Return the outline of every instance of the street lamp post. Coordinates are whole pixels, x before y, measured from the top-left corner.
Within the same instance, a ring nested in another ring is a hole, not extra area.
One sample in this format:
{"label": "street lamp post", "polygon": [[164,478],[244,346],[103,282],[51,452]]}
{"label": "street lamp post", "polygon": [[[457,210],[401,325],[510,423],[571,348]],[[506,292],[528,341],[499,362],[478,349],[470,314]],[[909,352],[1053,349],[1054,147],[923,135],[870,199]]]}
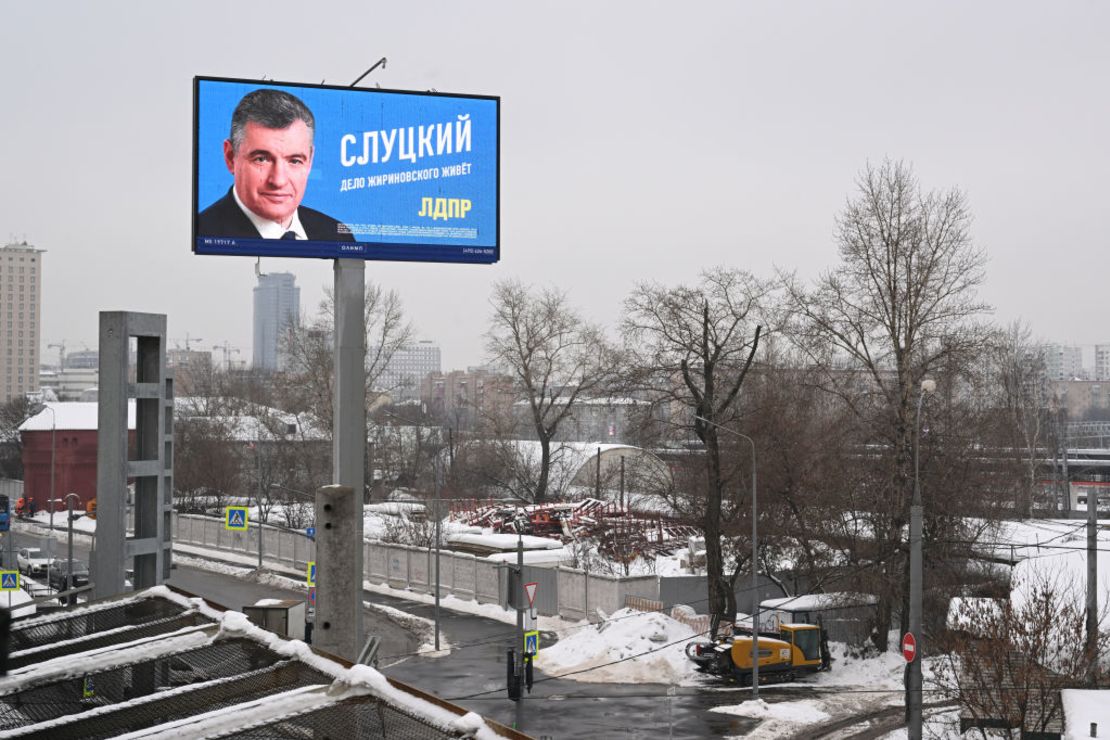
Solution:
{"label": "street lamp post", "polygon": [[263,516],[263,488],[261,462],[261,439],[256,441],[255,451],[256,461],[256,472],[258,481],[257,490],[257,503],[259,516],[257,524],[258,572],[261,573],[263,569],[263,529],[264,525]]}
{"label": "street lamp post", "polygon": [[51,431],[51,458],[50,487],[49,498],[51,503],[50,538],[48,541],[47,582],[49,584],[50,571],[52,566],[53,556],[53,534],[54,522],[53,518],[54,512],[55,475],[56,435],[56,417],[55,410],[50,405],[45,405],[44,410],[50,412],[52,418]]}
{"label": "street lamp post", "polygon": [[753,604],[752,625],[752,674],[753,700],[759,700],[759,669],[758,664],[759,652],[758,648],[760,603],[758,587],[758,562],[757,491],[756,451],[754,440],[747,436],[697,415],[695,418],[720,430],[745,440],[751,445],[752,467],[752,563],[751,587]]}
{"label": "street lamp post", "polygon": [[437,496],[434,500],[434,507],[435,527],[434,531],[435,543],[435,558],[434,562],[435,574],[434,630],[434,647],[437,653],[440,649],[440,546],[441,532],[441,522],[440,505],[443,493],[442,470],[442,465],[437,458],[435,466],[436,490]]}
{"label": "street lamp post", "polygon": [[909,631],[916,640],[915,653],[906,670],[906,696],[908,732],[910,740],[922,740],[922,672],[921,668],[922,640],[921,628],[923,595],[922,532],[923,509],[920,491],[919,456],[920,417],[925,396],[934,393],[937,385],[933,379],[923,379],[916,409],[914,432],[914,486],[910,514],[910,570]]}
{"label": "street lamp post", "polygon": [[[67,536],[67,544],[68,558],[66,576],[66,591],[72,591],[73,587],[73,532],[74,510],[74,499],[80,500],[76,493],[70,492],[64,498],[67,504],[68,521]],[[76,598],[74,594],[70,594],[67,598],[67,604],[71,606],[76,603]]]}

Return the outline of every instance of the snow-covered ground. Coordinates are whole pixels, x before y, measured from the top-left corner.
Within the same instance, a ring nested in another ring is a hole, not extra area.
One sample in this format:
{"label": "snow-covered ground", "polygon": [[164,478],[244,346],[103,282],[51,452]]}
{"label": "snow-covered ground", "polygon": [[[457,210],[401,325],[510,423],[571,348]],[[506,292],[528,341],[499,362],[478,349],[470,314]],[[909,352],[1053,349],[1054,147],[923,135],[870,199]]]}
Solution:
{"label": "snow-covered ground", "polygon": [[[745,738],[764,740],[803,736],[807,727],[869,714],[891,706],[901,706],[903,699],[903,676],[905,663],[900,654],[891,652],[865,658],[853,657],[847,645],[833,643],[829,646],[835,660],[831,671],[816,674],[804,680],[805,685],[814,685],[823,691],[815,691],[813,698],[781,702],[748,701],[718,706],[710,711],[761,719],[762,723]],[[947,737],[949,724],[943,724],[945,718],[929,716],[926,737]],[[936,662],[927,658],[923,663],[925,683],[930,684]],[[897,634],[892,632],[890,637],[891,645],[897,644]],[[865,729],[867,723],[861,722],[860,730]],[[891,737],[900,737],[896,732]]]}
{"label": "snow-covered ground", "polygon": [[[598,625],[540,617],[539,629],[558,633],[558,642],[542,646],[536,665],[547,674],[587,682],[646,683],[706,687],[714,682],[697,673],[683,653],[686,643],[695,636],[693,630],[661,613],[641,613],[623,608]],[[897,650],[899,634],[890,634],[891,653],[856,658],[847,646],[832,643],[833,670],[807,677],[804,682],[819,689],[811,699],[786,702],[742,702],[718,706],[712,711],[761,719],[759,727],[748,738],[779,738],[804,735],[806,727],[863,715],[902,703],[904,662]],[[1006,523],[994,530],[984,551],[1013,560],[1013,600],[1020,603],[1028,586],[1047,574],[1072,586],[1081,600],[1086,572],[1084,523],[1073,520],[1038,520]],[[515,613],[492,604],[481,604],[448,596],[441,599],[443,608],[493,619],[509,624],[515,623]],[[1100,600],[1105,612],[1110,593],[1110,530],[1099,532]],[[428,620],[384,607],[393,618],[405,620],[422,638],[422,652],[431,650]],[[953,720],[951,711],[926,715],[926,736],[945,737]],[[365,515],[367,535],[387,529],[387,523],[402,520],[391,512],[368,510]],[[253,562],[238,567],[174,555],[190,565],[241,575],[253,572]],[[366,582],[365,589],[429,604],[434,597]],[[680,572],[681,554],[658,558],[654,564],[655,573]],[[260,576],[286,588],[304,588],[304,581],[270,573]],[[473,529],[445,523],[444,532],[480,534]],[[74,523],[76,528],[91,532],[96,522],[83,518]],[[924,665],[926,688],[932,681],[933,663],[927,658]],[[46,523],[50,514],[39,512],[34,519]],[[905,737],[903,730],[888,734],[889,739]],[[64,514],[54,519],[57,526],[65,525]],[[446,653],[451,646],[441,643]]]}

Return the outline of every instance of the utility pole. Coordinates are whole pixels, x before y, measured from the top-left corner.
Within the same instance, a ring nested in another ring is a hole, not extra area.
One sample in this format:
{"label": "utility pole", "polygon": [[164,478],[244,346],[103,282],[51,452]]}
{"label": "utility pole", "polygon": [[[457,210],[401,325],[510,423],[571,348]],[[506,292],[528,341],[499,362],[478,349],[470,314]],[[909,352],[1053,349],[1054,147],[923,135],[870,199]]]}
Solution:
{"label": "utility pole", "polygon": [[595,485],[595,497],[599,499],[601,498],[601,447],[598,445],[596,456]]}
{"label": "utility pole", "polygon": [[622,454],[620,458],[620,500],[622,515],[623,518],[625,507],[625,458]]}
{"label": "utility pole", "polygon": [[[1087,585],[1086,624],[1086,651],[1088,662],[1088,682],[1092,688],[1097,687],[1098,669],[1098,605],[1097,592],[1098,588],[1097,545],[1099,496],[1096,487],[1088,487],[1087,501]],[[1066,480],[1065,484],[1070,500],[1070,480]],[[1066,439],[1064,457],[1067,460]]]}
{"label": "utility pole", "polygon": [[516,621],[517,625],[517,646],[519,650],[517,677],[519,698],[516,702],[515,709],[515,718],[514,729],[521,730],[523,722],[523,706],[524,694],[519,688],[519,683],[523,681],[525,656],[523,648],[524,644],[523,578],[523,544],[522,540],[523,526],[521,523],[518,528],[517,565],[514,591],[517,609]]}
{"label": "utility pole", "polygon": [[909,598],[909,632],[913,637],[916,650],[912,660],[908,663],[905,680],[907,725],[909,740],[921,740],[923,729],[922,700],[922,662],[923,570],[922,535],[923,508],[920,490],[919,459],[921,411],[926,395],[936,392],[936,382],[931,379],[922,379],[916,410],[914,432],[914,483],[910,515],[909,544],[910,549]]}
{"label": "utility pole", "polygon": [[[73,587],[73,532],[74,510],[74,500],[78,498],[77,494],[70,492],[66,496],[68,518],[67,539],[68,561],[66,580],[66,591],[72,591]],[[67,598],[67,604],[71,606],[76,604],[76,596],[71,593]]]}
{"label": "utility pole", "polygon": [[435,591],[434,620],[435,624],[434,647],[436,651],[440,651],[440,549],[441,527],[441,514],[440,505],[443,491],[442,474],[442,464],[437,458],[435,466],[437,488],[436,497],[433,501],[435,522]]}
{"label": "utility pole", "polygon": [[258,519],[256,524],[257,528],[258,554],[258,570],[261,574],[263,567],[263,527],[264,523],[263,514],[263,506],[262,497],[263,493],[261,459],[261,441],[259,438],[256,442],[255,448],[256,456],[257,490]]}

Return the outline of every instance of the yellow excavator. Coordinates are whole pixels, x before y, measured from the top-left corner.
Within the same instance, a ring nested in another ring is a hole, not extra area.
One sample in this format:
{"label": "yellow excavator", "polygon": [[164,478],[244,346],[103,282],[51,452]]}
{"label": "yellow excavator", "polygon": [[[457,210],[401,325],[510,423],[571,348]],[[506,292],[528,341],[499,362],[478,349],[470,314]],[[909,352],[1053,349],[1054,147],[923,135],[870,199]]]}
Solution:
{"label": "yellow excavator", "polygon": [[[759,678],[761,684],[795,680],[799,674],[820,671],[823,663],[821,653],[821,627],[812,624],[780,623],[778,633],[766,633],[761,630],[758,641],[758,656]],[[753,635],[744,633],[719,638],[716,642],[705,640],[688,643],[685,650],[687,657],[698,665],[698,670],[735,679],[743,685],[750,685],[753,671],[752,658]]]}

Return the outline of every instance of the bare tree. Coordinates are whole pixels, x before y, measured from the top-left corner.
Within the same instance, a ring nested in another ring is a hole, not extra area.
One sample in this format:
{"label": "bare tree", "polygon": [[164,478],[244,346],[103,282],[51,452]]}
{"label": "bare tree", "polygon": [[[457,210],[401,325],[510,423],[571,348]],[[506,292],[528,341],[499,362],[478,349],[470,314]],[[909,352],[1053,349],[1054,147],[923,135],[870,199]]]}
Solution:
{"label": "bare tree", "polygon": [[541,447],[538,472],[531,499],[541,503],[548,497],[549,479],[553,458],[552,442],[561,423],[569,416],[578,400],[607,393],[617,374],[619,363],[616,350],[607,340],[601,328],[587,321],[570,306],[565,293],[552,289],[534,290],[516,281],[505,281],[497,284],[490,300],[493,310],[487,337],[487,350],[492,361],[511,370],[518,399],[527,404],[532,427]]}
{"label": "bare tree", "polygon": [[[334,396],[333,345],[334,303],[329,290],[315,315],[309,322],[289,327],[282,339],[283,355],[286,359],[286,371],[276,376],[283,407],[290,411],[311,413],[322,429],[332,430]],[[399,296],[377,285],[367,283],[365,299],[365,327],[367,337],[365,367],[368,406],[379,396],[378,381],[395,352],[411,340],[412,326],[405,321]]]}
{"label": "bare tree", "polygon": [[[1045,732],[1064,718],[1060,689],[1085,687],[1090,657],[1085,648],[1085,623],[1084,596],[1073,592],[1064,582],[1040,575],[1031,580],[1024,597],[1016,603],[1010,599],[965,599],[954,603],[949,615],[951,632],[943,646],[938,670],[934,672],[941,691],[960,705],[961,713],[977,721],[982,737],[1010,736],[1015,738]],[[1099,654],[1108,647],[1107,633],[1099,634]]]}
{"label": "bare tree", "polygon": [[23,396],[16,396],[0,406],[0,478],[23,479],[22,452],[22,436],[18,430],[20,425],[37,411],[35,404]]}
{"label": "bare tree", "polygon": [[1028,517],[1032,512],[1033,502],[1040,487],[1039,478],[1040,459],[1044,456],[1046,449],[1054,449],[1056,445],[1056,428],[1052,421],[1055,416],[1055,400],[1050,388],[1043,355],[1037,351],[1028,326],[1020,322],[1014,322],[998,333],[991,357],[995,394],[1003,428],[1009,432],[1008,438],[1003,441],[1020,462],[1023,473],[1020,486],[1016,486],[1015,511],[1019,516]]}
{"label": "bare tree", "polygon": [[[768,284],[741,270],[720,268],[703,272],[699,285],[668,288],[657,284],[640,284],[626,300],[623,329],[631,367],[628,375],[634,388],[652,395],[656,401],[683,409],[686,416],[678,422],[691,430],[704,445],[704,506],[696,507],[705,530],[709,604],[714,635],[721,619],[736,614],[734,583],[744,561],[735,561],[731,577],[726,579],[722,540],[723,527],[743,508],[743,484],[737,482],[739,469],[723,459],[720,427],[729,427],[737,418],[735,402],[755,358],[763,327],[758,321],[762,303],[770,292]],[[729,495],[734,484],[739,490]]]}
{"label": "bare tree", "polygon": [[238,495],[242,480],[242,472],[235,432],[235,421],[225,416],[189,416],[175,420],[174,488],[180,511],[203,513],[210,508],[223,509],[227,496]]}
{"label": "bare tree", "polygon": [[867,510],[886,589],[879,596],[879,621],[875,643],[884,650],[894,606],[902,597],[900,546],[912,492],[914,417],[920,380],[972,354],[984,344],[984,332],[975,320],[989,308],[977,299],[976,291],[983,279],[984,254],[970,238],[971,215],[965,197],[959,190],[922,192],[909,165],[885,160],[880,166],[867,166],[858,179],[858,190],[836,222],[840,265],[823,274],[808,291],[789,275],[784,281],[796,319],[792,332],[811,363],[824,370],[823,386],[841,397],[870,430],[868,463],[875,472]]}

